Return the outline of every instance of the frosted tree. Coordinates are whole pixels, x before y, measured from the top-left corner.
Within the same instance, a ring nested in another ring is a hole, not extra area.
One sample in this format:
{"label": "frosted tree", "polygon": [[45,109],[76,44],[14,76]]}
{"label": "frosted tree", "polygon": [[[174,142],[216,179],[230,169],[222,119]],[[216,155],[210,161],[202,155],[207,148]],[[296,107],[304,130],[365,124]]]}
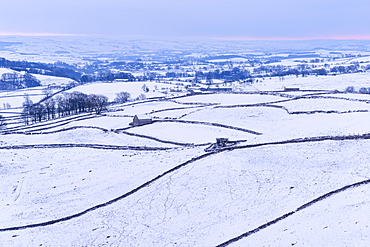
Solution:
{"label": "frosted tree", "polygon": [[135,99],[140,100],[145,100],[146,98],[147,97],[143,94],[141,94]]}
{"label": "frosted tree", "polygon": [[148,93],[149,91],[149,89],[146,84],[143,84],[142,89],[144,92]]}
{"label": "frosted tree", "polygon": [[116,97],[114,101],[118,103],[125,103],[130,100],[131,96],[130,93],[126,92],[120,92],[116,94]]}

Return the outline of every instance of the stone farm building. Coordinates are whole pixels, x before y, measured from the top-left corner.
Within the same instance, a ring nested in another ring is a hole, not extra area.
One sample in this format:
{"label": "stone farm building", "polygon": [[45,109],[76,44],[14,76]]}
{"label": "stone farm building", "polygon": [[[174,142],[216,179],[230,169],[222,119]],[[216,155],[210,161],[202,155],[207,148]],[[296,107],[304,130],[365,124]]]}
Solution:
{"label": "stone farm building", "polygon": [[140,126],[152,123],[153,121],[151,117],[152,116],[144,115],[135,115],[133,119],[133,122],[129,124],[133,126]]}
{"label": "stone farm building", "polygon": [[300,88],[294,87],[284,87],[284,91],[300,91]]}

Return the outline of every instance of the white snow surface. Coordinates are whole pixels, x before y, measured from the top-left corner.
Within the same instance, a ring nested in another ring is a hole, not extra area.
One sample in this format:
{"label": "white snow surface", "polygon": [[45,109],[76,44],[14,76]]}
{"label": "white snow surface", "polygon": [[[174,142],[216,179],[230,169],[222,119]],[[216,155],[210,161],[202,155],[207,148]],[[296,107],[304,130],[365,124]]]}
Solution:
{"label": "white snow surface", "polygon": [[278,96],[270,95],[248,94],[242,94],[238,95],[232,94],[208,94],[204,95],[198,95],[182,98],[175,100],[181,103],[198,103],[196,102],[205,103],[217,103],[226,105],[245,104],[255,104],[268,102],[272,102],[284,99],[284,98]]}
{"label": "white snow surface", "polygon": [[[15,108],[22,107],[22,104],[25,100],[25,96],[28,95],[30,99],[31,99],[33,103],[36,103],[46,96],[45,95],[42,91],[46,88],[44,87],[33,87],[35,88],[30,88],[22,89],[11,91],[0,91],[0,109],[3,108],[3,104],[10,104],[11,108]],[[54,91],[53,89],[52,92]]]}
{"label": "white snow surface", "polygon": [[347,111],[366,110],[370,110],[370,105],[364,102],[352,101],[341,100],[329,98],[319,98],[315,99],[305,98],[300,99],[286,102],[277,103],[276,105],[284,106],[289,112],[304,111]]}
{"label": "white snow surface", "polygon": [[[114,111],[107,114],[110,115],[115,115],[119,114],[128,115],[135,115],[142,114],[151,113],[155,111],[159,111],[167,109],[180,108],[187,107],[185,106],[171,101],[149,101],[145,102],[144,100],[144,102],[137,104],[130,103],[126,104],[119,105],[116,107],[111,107],[114,109],[120,111],[114,112]],[[189,108],[192,106],[186,106],[189,107]]]}
{"label": "white snow surface", "polygon": [[61,86],[67,85],[72,82],[75,83],[77,82],[69,78],[52,76],[42,75],[37,74],[33,74],[31,75],[35,76],[39,81],[40,79],[41,85],[46,86],[50,85]]}
{"label": "white snow surface", "polygon": [[[131,94],[131,98],[137,98],[140,94],[144,94],[147,98],[154,97],[162,97],[166,95],[161,91],[170,91],[170,88],[175,88],[179,86],[172,84],[159,83],[147,81],[145,82],[120,82],[104,83],[100,82],[87,84],[75,87],[67,91],[68,92],[78,91],[87,94],[100,94],[104,95],[108,97],[111,102],[115,99],[117,93],[124,91],[124,92],[128,92]],[[144,92],[142,88],[144,84],[149,88],[149,92]],[[157,90],[154,88],[157,87]]]}
{"label": "white snow surface", "polygon": [[281,90],[285,87],[297,87],[301,89],[320,90],[344,90],[349,86],[354,86],[357,91],[362,87],[370,87],[370,79],[369,72],[364,73],[346,74],[339,74],[335,76],[330,75],[326,76],[314,76],[312,75],[305,77],[288,76],[284,77],[284,80],[281,80],[277,77],[269,78],[265,78],[265,80],[261,80],[257,83],[255,83],[252,85],[262,91],[269,90]]}
{"label": "white snow surface", "polygon": [[[230,244],[231,246],[366,246],[369,242],[369,183],[352,187],[326,197],[299,211],[299,207],[335,190],[370,179],[370,140],[352,137],[369,133],[370,114],[367,101],[354,101],[353,99],[367,100],[366,95],[350,94],[335,94],[328,92],[316,97],[296,98],[262,94],[220,94],[200,95],[178,98],[173,101],[162,99],[116,105],[101,116],[83,115],[63,118],[18,128],[0,138],[0,244],[4,246],[215,246],[255,229],[288,213],[293,212],[290,216]],[[116,92],[138,86],[136,94],[142,89],[140,85],[123,83],[101,84],[96,83],[77,87],[86,93],[101,93],[113,98]],[[222,152],[208,153],[203,149],[209,146],[184,146],[185,143],[203,144],[213,142],[219,137],[248,141],[237,144]],[[129,125],[135,114],[150,114],[155,121],[151,124],[135,127]],[[336,140],[310,141],[307,137],[341,137]],[[296,138],[307,141],[299,143],[283,142]],[[150,148],[168,148],[165,150],[151,150]],[[77,147],[64,146],[73,144],[81,146]],[[125,88],[116,85],[132,85]],[[302,114],[290,114],[299,110]],[[63,219],[54,223],[49,221]],[[29,225],[24,229],[16,228]]]}

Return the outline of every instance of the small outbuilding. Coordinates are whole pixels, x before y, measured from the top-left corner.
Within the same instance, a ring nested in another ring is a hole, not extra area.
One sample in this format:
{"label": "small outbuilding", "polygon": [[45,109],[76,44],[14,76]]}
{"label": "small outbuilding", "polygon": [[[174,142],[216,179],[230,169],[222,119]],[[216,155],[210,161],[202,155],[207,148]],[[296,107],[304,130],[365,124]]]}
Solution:
{"label": "small outbuilding", "polygon": [[210,86],[207,90],[215,92],[231,92],[233,88],[232,87],[224,86],[220,86],[216,85],[218,86]]}
{"label": "small outbuilding", "polygon": [[300,91],[300,88],[294,87],[284,87],[284,91]]}
{"label": "small outbuilding", "polygon": [[188,92],[190,95],[198,95],[203,93],[201,90],[197,89],[189,89]]}
{"label": "small outbuilding", "polygon": [[153,121],[151,117],[152,116],[146,115],[135,115],[133,119],[133,122],[129,124],[133,126],[140,126],[148,124],[151,124]]}
{"label": "small outbuilding", "polygon": [[218,147],[223,147],[227,146],[228,142],[229,144],[229,139],[227,138],[216,138],[216,143]]}

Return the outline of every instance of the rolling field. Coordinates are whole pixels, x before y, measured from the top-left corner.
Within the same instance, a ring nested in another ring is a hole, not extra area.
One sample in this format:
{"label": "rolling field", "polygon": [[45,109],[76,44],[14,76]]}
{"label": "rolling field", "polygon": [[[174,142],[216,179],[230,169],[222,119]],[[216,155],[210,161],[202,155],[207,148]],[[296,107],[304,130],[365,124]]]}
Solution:
{"label": "rolling field", "polygon": [[[2,132],[0,143],[0,209],[0,242],[5,246],[292,246],[363,246],[370,241],[368,227],[370,223],[369,217],[364,217],[369,210],[370,145],[369,106],[366,95],[337,93],[332,91],[308,92],[295,95],[276,91],[247,93],[194,95],[170,99],[162,98],[110,106],[109,110],[100,115],[82,114],[26,126],[19,125]],[[136,114],[152,115],[153,123],[141,126],[128,125]],[[206,149],[220,137],[227,138],[231,141],[224,146]],[[84,93],[99,91],[89,86]]]}

